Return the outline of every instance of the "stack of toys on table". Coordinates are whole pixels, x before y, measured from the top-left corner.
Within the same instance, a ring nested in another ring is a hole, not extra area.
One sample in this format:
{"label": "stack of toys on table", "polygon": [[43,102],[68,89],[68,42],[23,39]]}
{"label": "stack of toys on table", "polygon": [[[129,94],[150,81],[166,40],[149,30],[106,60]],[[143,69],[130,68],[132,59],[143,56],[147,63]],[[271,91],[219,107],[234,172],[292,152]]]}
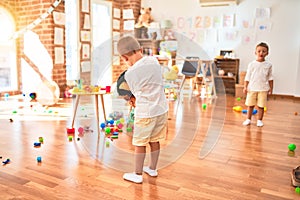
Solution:
{"label": "stack of toys on table", "polygon": [[71,89],[67,90],[67,95],[74,94],[82,94],[97,93],[103,90],[107,93],[110,93],[111,87],[112,86],[107,86],[103,88],[101,86],[95,85],[84,85],[82,84],[82,80],[77,80],[76,82],[76,86],[75,86]]}
{"label": "stack of toys on table", "polygon": [[74,87],[71,91],[72,94],[76,94],[89,93],[96,93],[100,91],[102,89],[98,86],[86,85],[81,86],[83,87]]}

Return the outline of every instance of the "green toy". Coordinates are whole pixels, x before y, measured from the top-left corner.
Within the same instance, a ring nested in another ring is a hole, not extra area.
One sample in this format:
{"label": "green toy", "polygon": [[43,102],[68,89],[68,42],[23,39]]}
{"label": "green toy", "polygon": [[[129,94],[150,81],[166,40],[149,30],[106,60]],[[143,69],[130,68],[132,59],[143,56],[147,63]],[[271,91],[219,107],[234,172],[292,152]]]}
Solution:
{"label": "green toy", "polygon": [[110,142],[109,141],[105,141],[107,142],[105,143],[107,148],[110,146]]}
{"label": "green toy", "polygon": [[110,127],[106,127],[105,130],[106,134],[109,134],[111,131]]}
{"label": "green toy", "polygon": [[296,193],[299,194],[300,194],[300,187],[296,187],[295,190]]}
{"label": "green toy", "polygon": [[294,151],[296,149],[296,145],[292,143],[288,145],[288,149],[291,151]]}
{"label": "green toy", "polygon": [[204,109],[204,111],[207,107],[208,106],[204,103],[203,105],[202,103],[202,109]]}

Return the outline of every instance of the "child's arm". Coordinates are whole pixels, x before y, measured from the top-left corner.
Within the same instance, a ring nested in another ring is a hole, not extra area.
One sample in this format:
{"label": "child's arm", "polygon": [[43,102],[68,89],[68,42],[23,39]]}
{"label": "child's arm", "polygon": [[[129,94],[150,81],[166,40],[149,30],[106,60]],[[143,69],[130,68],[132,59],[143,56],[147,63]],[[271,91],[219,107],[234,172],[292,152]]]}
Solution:
{"label": "child's arm", "polygon": [[244,81],[244,86],[243,90],[244,94],[247,94],[248,90],[247,88],[248,88],[249,81]]}
{"label": "child's arm", "polygon": [[269,84],[270,88],[268,92],[269,95],[272,95],[273,93],[273,80],[269,80]]}

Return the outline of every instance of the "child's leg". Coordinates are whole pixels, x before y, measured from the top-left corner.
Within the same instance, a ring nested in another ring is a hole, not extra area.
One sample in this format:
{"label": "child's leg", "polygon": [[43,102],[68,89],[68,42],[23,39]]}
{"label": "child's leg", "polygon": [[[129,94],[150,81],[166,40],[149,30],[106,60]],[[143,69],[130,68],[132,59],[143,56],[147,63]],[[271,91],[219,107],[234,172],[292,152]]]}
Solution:
{"label": "child's leg", "polygon": [[264,107],[258,107],[258,120],[262,120],[264,115]]}
{"label": "child's leg", "polygon": [[255,106],[248,106],[247,117],[247,119],[251,120],[254,107]]}
{"label": "child's leg", "polygon": [[257,104],[258,108],[258,120],[262,120],[264,115],[264,107],[266,107],[267,101],[267,94],[269,94],[265,91],[261,92],[259,92],[258,95],[258,100]]}
{"label": "child's leg", "polygon": [[135,173],[139,175],[142,175],[144,162],[146,151],[146,146],[135,146]]}
{"label": "child's leg", "polygon": [[150,169],[155,170],[157,166],[159,156],[160,152],[160,143],[158,142],[150,142],[149,145],[150,143],[151,152],[151,156]]}

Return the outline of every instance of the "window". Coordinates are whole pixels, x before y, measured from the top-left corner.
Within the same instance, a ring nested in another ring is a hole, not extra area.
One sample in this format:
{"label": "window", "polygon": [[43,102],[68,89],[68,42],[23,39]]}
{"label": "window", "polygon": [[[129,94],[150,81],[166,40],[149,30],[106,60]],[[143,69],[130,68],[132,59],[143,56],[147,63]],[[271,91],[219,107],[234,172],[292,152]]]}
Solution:
{"label": "window", "polygon": [[7,10],[2,7],[0,7],[0,24],[1,28],[0,35],[0,92],[3,91],[11,91],[16,90],[18,89],[17,82],[18,84],[17,75],[16,52],[16,44],[14,38],[13,40],[13,35],[15,31],[15,24],[14,20],[12,16]]}

